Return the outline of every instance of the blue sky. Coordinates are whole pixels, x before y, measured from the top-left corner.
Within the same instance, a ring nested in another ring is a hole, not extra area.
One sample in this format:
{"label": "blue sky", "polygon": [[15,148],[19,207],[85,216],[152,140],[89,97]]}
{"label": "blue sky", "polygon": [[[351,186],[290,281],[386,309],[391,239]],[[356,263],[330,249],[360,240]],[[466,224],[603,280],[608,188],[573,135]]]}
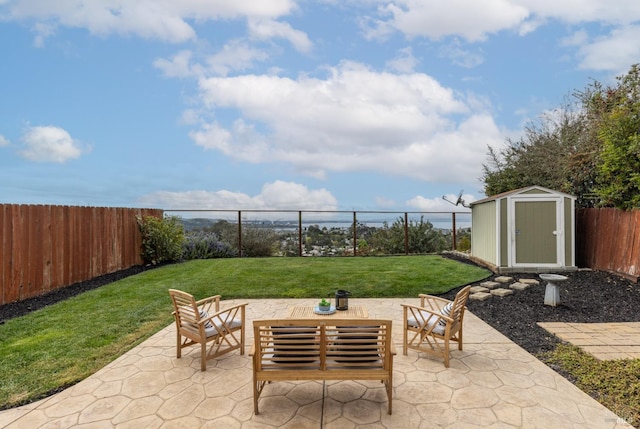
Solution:
{"label": "blue sky", "polygon": [[488,145],[498,148],[521,135],[523,126],[551,109],[559,108],[571,91],[585,88],[593,78],[607,84],[640,60],[640,2],[633,0],[439,0],[265,0],[243,1],[215,0],[67,0],[0,0],[0,203],[143,207],[171,209],[232,209],[447,211],[457,209],[441,198],[463,190],[467,203],[483,197],[481,176]]}

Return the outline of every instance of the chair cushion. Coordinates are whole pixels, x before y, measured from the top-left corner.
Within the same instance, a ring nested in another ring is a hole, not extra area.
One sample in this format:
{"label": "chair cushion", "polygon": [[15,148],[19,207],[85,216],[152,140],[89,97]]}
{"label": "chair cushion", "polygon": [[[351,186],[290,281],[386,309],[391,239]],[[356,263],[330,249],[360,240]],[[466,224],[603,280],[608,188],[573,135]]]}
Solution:
{"label": "chair cushion", "polygon": [[[199,312],[200,313],[200,317],[201,319],[205,319],[209,317],[209,316],[206,310],[201,309]],[[211,329],[215,327],[211,321],[207,321],[204,325],[205,329]]]}
{"label": "chair cushion", "polygon": [[[446,323],[440,325],[438,317],[429,312],[423,311],[419,312],[426,323],[426,328],[430,328],[436,324],[438,325],[433,328],[432,332],[442,335],[445,331]],[[424,320],[417,321],[415,317],[408,317],[407,321],[407,325],[412,327],[417,328],[421,326]]]}
{"label": "chair cushion", "polygon": [[[219,334],[218,330],[222,325],[222,323],[215,323],[213,327],[207,328],[205,326],[205,333],[207,337],[213,336]],[[234,319],[229,323],[227,323],[226,327],[232,330],[238,328],[242,326],[241,320],[235,319]]]}
{"label": "chair cushion", "polygon": [[[218,321],[213,321],[209,320],[204,323],[205,332],[205,336],[210,337],[219,334],[219,328],[223,325]],[[241,320],[234,319],[229,323],[227,323],[227,329],[233,329],[241,327]],[[200,316],[202,320],[209,317],[208,313],[204,310],[200,310]]]}
{"label": "chair cushion", "polygon": [[[444,306],[440,311],[443,316],[445,316],[450,317],[453,305],[453,302],[450,302]],[[438,323],[443,326],[446,326],[446,320],[442,319],[440,319]]]}

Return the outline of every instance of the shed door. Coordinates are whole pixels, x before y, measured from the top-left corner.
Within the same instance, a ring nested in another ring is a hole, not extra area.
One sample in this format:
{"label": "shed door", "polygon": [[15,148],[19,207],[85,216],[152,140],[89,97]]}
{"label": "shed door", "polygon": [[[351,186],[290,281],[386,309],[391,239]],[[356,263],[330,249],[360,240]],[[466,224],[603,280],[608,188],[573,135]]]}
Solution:
{"label": "shed door", "polygon": [[558,255],[559,241],[562,235],[558,233],[557,221],[558,217],[558,201],[515,201],[515,229],[514,233],[515,241],[514,249],[515,253],[515,263],[524,265],[537,264],[546,264],[555,265],[559,264]]}

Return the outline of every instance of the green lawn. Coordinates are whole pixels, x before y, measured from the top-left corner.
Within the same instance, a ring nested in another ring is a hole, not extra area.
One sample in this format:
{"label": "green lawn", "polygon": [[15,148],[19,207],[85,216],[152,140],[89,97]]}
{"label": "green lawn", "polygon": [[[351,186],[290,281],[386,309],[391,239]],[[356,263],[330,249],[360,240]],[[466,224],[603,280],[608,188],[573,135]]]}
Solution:
{"label": "green lawn", "polygon": [[339,288],[349,290],[357,297],[414,297],[421,293],[439,294],[462,285],[480,280],[490,275],[490,271],[437,256],[398,256],[394,257],[278,258],[245,258],[201,260],[166,266],[141,273],[88,292],[25,316],[7,321],[0,326],[0,410],[42,398],[51,392],[82,380],[156,332],[172,322],[171,305],[167,289],[177,288],[194,294],[197,299],[220,293],[224,299],[287,298],[323,297]]}

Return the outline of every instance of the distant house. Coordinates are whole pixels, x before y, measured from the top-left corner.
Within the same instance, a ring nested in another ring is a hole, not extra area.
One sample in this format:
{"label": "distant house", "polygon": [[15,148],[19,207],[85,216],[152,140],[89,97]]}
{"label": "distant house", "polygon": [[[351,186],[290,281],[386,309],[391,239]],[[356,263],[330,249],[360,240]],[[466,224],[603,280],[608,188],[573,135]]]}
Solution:
{"label": "distant house", "polygon": [[472,203],[472,229],[471,252],[472,258],[488,266],[496,272],[504,273],[513,272],[535,272],[568,271],[576,270],[575,261],[575,197],[538,186],[531,186],[496,195]]}

